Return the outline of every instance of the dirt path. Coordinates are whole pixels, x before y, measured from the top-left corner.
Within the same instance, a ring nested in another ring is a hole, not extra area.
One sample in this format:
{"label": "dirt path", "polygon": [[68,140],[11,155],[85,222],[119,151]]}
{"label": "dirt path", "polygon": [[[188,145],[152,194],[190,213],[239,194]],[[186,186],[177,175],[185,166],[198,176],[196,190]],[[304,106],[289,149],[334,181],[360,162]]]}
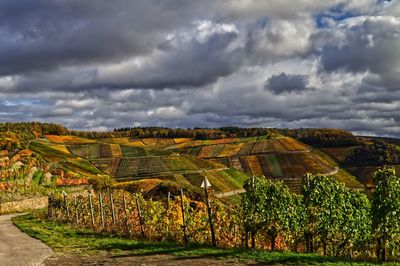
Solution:
{"label": "dirt path", "polygon": [[238,190],[234,190],[226,192],[215,194],[215,197],[220,198],[228,197],[234,195],[244,193],[247,191],[244,189],[236,189]]}
{"label": "dirt path", "polygon": [[53,253],[51,249],[40,241],[36,239],[30,237],[24,233],[23,233],[16,227],[12,224],[11,219],[14,215],[2,215],[0,218],[0,265],[14,266],[29,265],[43,265],[43,261]]}
{"label": "dirt path", "polygon": [[[77,254],[66,254],[62,255],[55,255],[45,260],[44,266],[63,266],[86,265],[96,265],[109,266],[114,265],[131,266],[176,266],[201,266],[205,265],[218,266],[232,266],[255,265],[254,263],[246,264],[235,260],[219,259],[207,257],[178,257],[171,255],[159,254],[161,255],[135,256],[112,256],[105,254],[88,255],[84,256]],[[256,265],[262,265],[261,263]]]}

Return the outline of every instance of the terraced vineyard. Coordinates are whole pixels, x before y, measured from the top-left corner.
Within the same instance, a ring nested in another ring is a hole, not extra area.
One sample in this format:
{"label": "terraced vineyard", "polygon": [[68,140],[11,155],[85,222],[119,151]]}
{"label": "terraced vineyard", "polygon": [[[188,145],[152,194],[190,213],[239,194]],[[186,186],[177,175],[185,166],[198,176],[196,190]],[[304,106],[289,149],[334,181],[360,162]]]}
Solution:
{"label": "terraced vineyard", "polygon": [[328,173],[332,172],[336,169],[333,165],[329,165],[313,152],[308,152],[304,153],[298,153],[294,154],[288,153],[252,155],[235,157],[215,158],[209,160],[211,161],[223,164],[229,167],[244,171],[252,175],[263,175],[270,178],[277,178],[282,177],[293,178],[302,176],[307,173]]}
{"label": "terraced vineyard", "polygon": [[69,145],[68,147],[71,151],[73,153],[78,156],[85,158],[89,160],[103,158],[108,158],[121,157],[122,155],[121,149],[119,145],[117,144],[87,144],[85,145]]}
{"label": "terraced vineyard", "polygon": [[228,168],[241,173],[247,177],[251,175],[263,176],[273,179],[282,180],[294,191],[299,191],[301,187],[301,177],[308,173],[333,175],[351,187],[359,187],[360,183],[347,173],[338,171],[336,163],[325,154],[289,137],[278,137],[270,140],[264,136],[244,139],[232,138],[209,140],[195,140],[188,138],[149,138],[143,139],[117,138],[101,139],[94,143],[81,139],[79,144],[78,139],[67,139],[67,147],[60,142],[64,137],[51,137],[47,139],[54,141],[53,145],[56,152],[61,153],[65,156],[78,156],[88,160],[98,169],[120,181],[149,179],[167,180],[198,187],[198,183],[206,177],[214,184],[218,184],[218,191],[225,192],[232,190],[241,189],[244,181],[242,179],[239,187],[233,180],[231,176],[224,171]]}
{"label": "terraced vineyard", "polygon": [[185,149],[185,152],[197,157],[204,158],[229,157],[240,155],[254,155],[268,153],[301,153],[310,150],[310,147],[289,137],[283,137],[277,139],[260,141],[256,142],[219,144],[207,145],[199,147],[190,147]]}
{"label": "terraced vineyard", "polygon": [[338,165],[328,156],[318,150],[313,150],[308,146],[290,137],[282,137],[274,139],[264,140],[253,142],[241,142],[190,147],[183,150],[194,156],[206,159],[213,162],[222,164],[228,167],[242,171],[250,175],[263,176],[273,179],[282,180],[292,191],[299,192],[301,189],[301,179],[306,173],[331,175],[347,185],[355,189],[364,189],[364,187],[355,177],[348,173],[339,169]]}
{"label": "terraced vineyard", "polygon": [[105,159],[95,160],[92,161],[96,166],[111,175],[115,176],[116,180],[134,178],[139,178],[151,176],[158,176],[182,173],[186,173],[199,172],[214,169],[223,168],[223,166],[195,158],[188,155],[172,155],[170,156],[153,156],[129,158],[127,157],[110,159],[110,160]]}

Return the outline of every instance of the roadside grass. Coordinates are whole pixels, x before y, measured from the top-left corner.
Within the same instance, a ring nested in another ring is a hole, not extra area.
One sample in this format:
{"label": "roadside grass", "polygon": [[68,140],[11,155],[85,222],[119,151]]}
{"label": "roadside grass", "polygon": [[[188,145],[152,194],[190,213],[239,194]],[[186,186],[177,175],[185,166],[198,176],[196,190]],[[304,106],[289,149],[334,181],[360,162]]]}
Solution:
{"label": "roadside grass", "polygon": [[330,257],[326,257],[315,254],[309,254],[286,252],[270,252],[258,250],[228,249],[214,248],[196,245],[181,245],[174,243],[160,242],[154,243],[122,238],[117,235],[106,233],[97,233],[88,229],[83,229],[39,218],[43,213],[39,214],[30,214],[14,217],[12,220],[15,225],[30,236],[41,240],[58,253],[75,253],[91,255],[97,252],[106,251],[113,257],[134,256],[142,256],[160,254],[168,254],[186,258],[205,258],[234,259],[245,262],[258,263],[272,265],[318,265],[322,264],[327,265],[374,265],[373,263],[363,262],[356,262],[344,259]]}

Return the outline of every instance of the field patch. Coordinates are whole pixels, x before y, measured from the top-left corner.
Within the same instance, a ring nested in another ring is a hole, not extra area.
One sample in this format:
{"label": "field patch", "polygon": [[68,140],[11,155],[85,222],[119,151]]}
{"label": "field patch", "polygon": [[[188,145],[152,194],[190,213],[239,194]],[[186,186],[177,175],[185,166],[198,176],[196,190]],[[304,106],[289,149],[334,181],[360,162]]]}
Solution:
{"label": "field patch", "polygon": [[96,144],[74,145],[69,145],[68,147],[71,151],[73,153],[78,156],[85,158],[89,160],[95,159],[106,158],[121,157],[122,153],[119,145],[117,144],[106,144],[100,143],[102,144]]}
{"label": "field patch", "polygon": [[94,143],[97,141],[95,140],[86,138],[82,138],[77,136],[67,135],[63,136],[53,135],[45,135],[45,138],[54,143],[71,144],[81,144]]}
{"label": "field patch", "polygon": [[67,158],[71,157],[75,157],[74,156],[64,149],[58,145],[47,144],[43,142],[37,141],[32,141],[30,145],[30,149],[33,151],[38,153],[48,159],[55,160]]}

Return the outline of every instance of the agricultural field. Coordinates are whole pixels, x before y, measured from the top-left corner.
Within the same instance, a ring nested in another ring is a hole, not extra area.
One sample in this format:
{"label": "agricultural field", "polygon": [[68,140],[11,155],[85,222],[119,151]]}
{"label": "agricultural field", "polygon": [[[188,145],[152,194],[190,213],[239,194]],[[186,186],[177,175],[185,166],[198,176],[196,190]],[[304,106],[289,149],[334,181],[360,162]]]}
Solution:
{"label": "agricultural field", "polygon": [[72,144],[84,144],[95,143],[96,141],[91,139],[78,137],[76,136],[69,135],[65,136],[51,135],[45,135],[44,137],[53,143]]}
{"label": "agricultural field", "polygon": [[[126,137],[104,138],[95,140],[73,136],[67,136],[46,135],[30,142],[29,150],[61,169],[53,172],[61,173],[68,178],[60,179],[58,183],[68,183],[67,179],[78,179],[85,177],[86,183],[91,177],[106,176],[111,177],[119,183],[143,181],[130,186],[142,186],[148,182],[157,187],[166,182],[190,186],[197,188],[206,176],[213,185],[216,192],[224,192],[241,189],[245,179],[252,175],[283,180],[294,192],[299,190],[301,177],[307,173],[318,173],[332,175],[350,187],[359,187],[359,182],[349,173],[337,168],[337,163],[329,156],[336,155],[335,159],[347,150],[340,148],[330,148],[326,150],[311,150],[310,146],[304,144],[290,137],[280,136],[273,138],[264,136],[245,138],[232,138],[205,140],[197,140],[189,138],[149,138],[135,139]],[[239,181],[233,176],[240,176]],[[0,160],[0,165],[5,163]]]}
{"label": "agricultural field", "polygon": [[256,142],[240,142],[236,143],[203,145],[201,147],[197,146],[186,148],[184,151],[195,156],[202,158],[211,158],[230,157],[240,155],[253,155],[269,153],[299,153],[307,151],[310,149],[307,145],[301,143],[296,140],[289,137],[283,137],[279,138],[270,140],[264,140]]}
{"label": "agricultural field", "polygon": [[175,174],[163,175],[156,177],[152,177],[137,179],[129,179],[129,181],[120,181],[114,187],[127,189],[129,191],[142,191],[150,194],[155,197],[160,197],[159,193],[166,193],[165,188],[166,188],[173,193],[178,194],[180,188],[184,188],[192,193],[201,194],[203,193],[202,188],[200,187],[205,177],[208,179],[212,186],[211,188],[211,192],[216,194],[225,192],[229,192],[243,189],[243,184],[249,177],[249,175],[234,169],[227,169],[223,170],[197,171],[180,174],[176,173]]}
{"label": "agricultural field", "polygon": [[224,170],[222,171],[211,171],[200,173],[186,174],[182,175],[195,187],[200,187],[205,177],[209,180],[212,185],[212,189],[215,193],[228,192],[234,190],[239,190],[243,188],[244,183],[249,177],[249,176],[238,171],[232,170]]}
{"label": "agricultural field", "polygon": [[33,151],[41,155],[51,161],[56,161],[62,159],[73,157],[74,157],[64,145],[60,144],[54,144],[45,140],[41,139],[42,140],[32,141],[29,148]]}
{"label": "agricultural field", "polygon": [[[155,190],[162,184],[172,183],[184,185],[196,190],[200,186],[196,182],[207,177],[213,185],[213,189],[217,192],[224,192],[241,189],[248,175],[237,170],[229,169],[223,164],[213,162],[187,154],[178,153],[174,150],[168,148],[171,146],[196,142],[186,138],[180,139],[162,139],[154,138],[135,140],[127,138],[101,139],[93,143],[77,143],[77,139],[70,139],[66,136],[66,143],[62,142],[63,137],[56,138],[52,137],[32,142],[31,146],[37,152],[44,156],[50,156],[66,171],[70,172],[74,171],[75,175],[80,176],[107,175],[113,177],[119,186],[124,186],[120,183],[132,182],[129,187],[139,187],[150,182]],[[218,140],[197,141],[196,143],[218,144],[216,148],[212,149],[210,156],[216,156],[221,153],[229,154],[233,153],[229,146],[225,147],[226,143],[237,140],[224,139]],[[232,151],[239,151],[243,143],[239,143]]]}
{"label": "agricultural field", "polygon": [[119,164],[121,160],[121,158],[103,158],[99,159],[91,160],[91,162],[94,166],[95,167],[99,169],[103,172],[111,176],[115,176],[117,172]]}
{"label": "agricultural field", "polygon": [[108,158],[121,157],[122,155],[121,149],[119,145],[117,144],[105,144],[101,143],[103,144],[96,144],[74,145],[68,145],[68,149],[74,154],[80,157],[81,157],[85,158],[89,160],[103,158]]}
{"label": "agricultural field", "polygon": [[[226,165],[227,167],[234,168],[238,170],[243,170],[249,174],[253,175],[264,176],[272,178],[287,177],[293,178],[302,176],[307,173],[315,173],[328,174],[335,171],[335,166],[329,164],[319,156],[313,152],[308,152],[306,153],[288,153],[268,154],[241,156],[233,158],[221,158],[213,159],[214,162],[220,163]],[[239,163],[234,164],[238,157]]]}
{"label": "agricultural field", "polygon": [[132,146],[128,145],[120,145],[120,147],[122,154],[123,157],[140,157],[149,156],[149,153],[147,149],[143,147]]}
{"label": "agricultural field", "polygon": [[[138,178],[152,176],[168,175],[182,173],[188,173],[196,171],[200,171],[220,168],[221,166],[216,164],[192,157],[189,155],[171,155],[169,156],[152,156],[131,158],[125,157],[121,158],[118,162],[114,161],[109,162],[114,166],[109,169],[112,169],[109,174],[115,173],[116,180],[130,178]],[[97,163],[107,164],[108,163],[102,159],[94,162],[100,167],[102,166]]]}

